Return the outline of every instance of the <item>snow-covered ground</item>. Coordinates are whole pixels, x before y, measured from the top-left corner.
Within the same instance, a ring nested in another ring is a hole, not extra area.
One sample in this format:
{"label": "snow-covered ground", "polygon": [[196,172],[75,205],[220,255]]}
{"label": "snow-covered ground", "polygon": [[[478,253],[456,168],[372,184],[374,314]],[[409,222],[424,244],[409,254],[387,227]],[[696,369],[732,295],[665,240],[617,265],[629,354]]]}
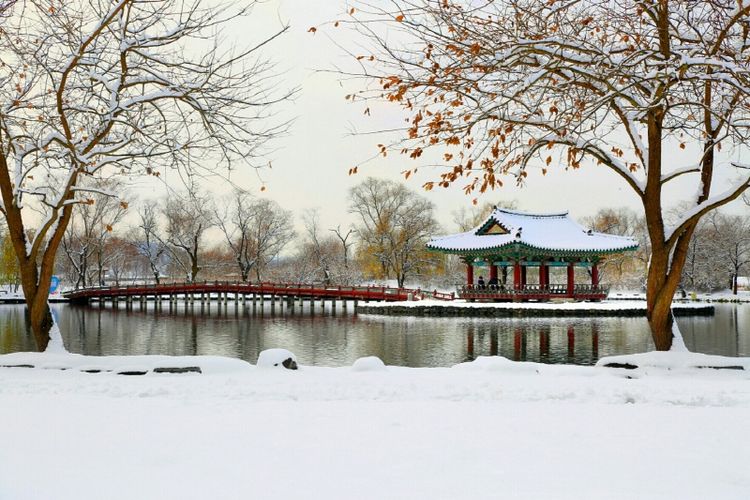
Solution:
{"label": "snow-covered ground", "polygon": [[[724,290],[711,292],[687,292],[684,300],[679,293],[675,295],[675,300],[680,301],[729,302],[750,302],[750,291],[744,290],[739,290],[736,296],[728,289]],[[614,290],[609,292],[608,300],[646,300],[646,296],[645,292],[617,290]]]}
{"label": "snow-covered ground", "polygon": [[[17,303],[24,302],[24,298],[22,289],[13,285],[0,285],[0,304],[5,303]],[[67,301],[62,295],[63,288],[56,288],[50,295],[50,301],[57,302]]]}
{"label": "snow-covered ground", "polygon": [[[95,358],[63,354],[20,354],[0,356],[0,365],[32,364],[37,368],[0,368],[0,499],[274,499],[283,498],[338,499],[594,499],[746,499],[750,490],[750,432],[750,359],[733,357],[730,362],[747,370],[694,369],[720,363],[720,359],[676,353],[619,358],[640,367],[634,370],[518,363],[495,357],[447,368],[387,368],[372,358],[359,361],[354,368],[263,368],[224,358],[117,357]],[[200,366],[203,374],[157,374],[148,370],[166,366]],[[143,376],[115,375],[124,371],[149,371]],[[113,372],[82,373],[86,368]]]}

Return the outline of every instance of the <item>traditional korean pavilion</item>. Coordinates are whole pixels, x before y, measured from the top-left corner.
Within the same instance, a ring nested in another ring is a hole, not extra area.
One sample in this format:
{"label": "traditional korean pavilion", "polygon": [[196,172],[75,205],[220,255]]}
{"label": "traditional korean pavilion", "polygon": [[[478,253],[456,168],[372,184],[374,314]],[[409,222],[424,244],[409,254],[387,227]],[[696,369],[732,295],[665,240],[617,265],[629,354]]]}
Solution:
{"label": "traditional korean pavilion", "polygon": [[[470,300],[534,300],[543,301],[557,298],[573,300],[601,300],[607,297],[608,288],[599,283],[599,266],[608,256],[638,249],[638,242],[630,238],[594,232],[584,228],[571,218],[567,212],[550,214],[534,214],[496,208],[482,224],[468,232],[432,238],[426,246],[429,250],[458,255],[466,265],[466,283],[458,286],[458,296]],[[483,275],[484,283],[475,282],[475,266],[487,267],[487,274]],[[584,272],[590,277],[585,284],[576,282],[576,273]],[[536,271],[536,282],[528,283],[527,276],[533,267]],[[555,270],[551,280],[551,269]]]}

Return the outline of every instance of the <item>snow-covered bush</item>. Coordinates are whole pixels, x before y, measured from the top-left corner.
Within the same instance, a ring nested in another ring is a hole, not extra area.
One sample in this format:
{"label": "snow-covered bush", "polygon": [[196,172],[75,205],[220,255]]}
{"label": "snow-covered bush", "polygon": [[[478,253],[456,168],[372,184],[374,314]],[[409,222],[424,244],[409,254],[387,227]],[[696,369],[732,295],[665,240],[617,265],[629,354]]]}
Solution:
{"label": "snow-covered bush", "polygon": [[293,353],[288,350],[279,348],[263,350],[259,355],[257,362],[258,367],[268,368],[281,367],[292,370],[296,370],[298,367],[296,357]]}

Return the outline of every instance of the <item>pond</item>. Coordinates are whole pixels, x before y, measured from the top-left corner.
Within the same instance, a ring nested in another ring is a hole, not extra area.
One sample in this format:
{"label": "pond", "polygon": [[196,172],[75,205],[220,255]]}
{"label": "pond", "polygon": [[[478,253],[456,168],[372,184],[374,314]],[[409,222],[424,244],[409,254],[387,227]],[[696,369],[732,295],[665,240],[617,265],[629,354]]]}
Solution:
{"label": "pond", "polygon": [[[240,358],[254,363],[260,351],[281,346],[294,352],[302,365],[345,366],[362,356],[377,355],[387,364],[416,367],[450,366],[483,355],[500,355],[511,359],[556,363],[593,364],[602,356],[641,352],[653,349],[647,323],[644,318],[455,318],[391,317],[355,314],[350,306],[347,311],[339,304],[335,311],[328,305],[311,311],[308,305],[294,311],[240,305],[212,303],[201,306],[169,305],[165,301],[159,308],[151,304],[143,308],[85,306],[53,305],[53,310],[62,331],[66,346],[71,352],[96,355],[168,354],[173,355],[219,355]],[[717,304],[714,317],[681,317],[677,319],[689,349],[699,352],[732,356],[750,356],[750,305]],[[25,328],[23,305],[0,305],[0,353],[34,349],[33,341]]]}

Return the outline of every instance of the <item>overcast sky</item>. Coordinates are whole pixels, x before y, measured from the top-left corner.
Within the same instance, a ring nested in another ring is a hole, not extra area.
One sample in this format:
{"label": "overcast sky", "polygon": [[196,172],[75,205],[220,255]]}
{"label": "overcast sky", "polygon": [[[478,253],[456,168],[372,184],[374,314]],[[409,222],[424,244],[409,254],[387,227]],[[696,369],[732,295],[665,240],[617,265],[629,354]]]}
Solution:
{"label": "overcast sky", "polygon": [[[397,106],[390,104],[369,105],[372,116],[363,116],[364,105],[350,103],[343,98],[350,90],[337,74],[321,71],[348,64],[349,58],[328,36],[357,53],[358,42],[353,33],[331,27],[330,21],[343,17],[348,6],[337,0],[268,0],[255,9],[250,25],[243,24],[222,35],[242,45],[253,43],[264,33],[270,33],[284,22],[291,24],[290,32],[272,44],[266,54],[278,62],[290,87],[301,87],[296,101],[282,111],[295,120],[289,134],[274,143],[275,151],[271,157],[273,169],[232,177],[252,192],[258,193],[262,183],[266,188],[265,195],[298,214],[309,208],[319,208],[324,227],[345,226],[355,220],[348,212],[347,191],[367,176],[404,180],[400,172],[415,165],[411,159],[397,155],[367,163],[356,176],[348,176],[348,169],[372,157],[383,138],[376,135],[352,135],[352,130],[364,132],[402,123],[405,116]],[[628,186],[605,167],[585,167],[575,172],[552,168],[546,176],[531,175],[527,187],[516,188],[510,179],[502,189],[484,195],[479,201],[516,200],[522,210],[546,212],[568,210],[576,217],[591,215],[601,208],[623,206],[639,209],[639,202]],[[453,230],[450,213],[464,206],[470,206],[472,197],[464,195],[459,186],[447,190],[438,188],[423,194],[436,204],[438,215],[446,230]],[[697,146],[689,146],[685,151],[675,148],[665,153],[675,160],[675,168],[695,162]],[[695,180],[686,178],[671,194],[674,201],[693,195],[696,191]],[[427,180],[433,180],[439,175],[436,170],[420,169],[419,174],[405,182],[416,191]],[[215,182],[210,188],[219,193],[224,189]],[[307,31],[313,25],[319,29],[314,35]],[[738,152],[734,154],[730,159],[737,160]]]}

